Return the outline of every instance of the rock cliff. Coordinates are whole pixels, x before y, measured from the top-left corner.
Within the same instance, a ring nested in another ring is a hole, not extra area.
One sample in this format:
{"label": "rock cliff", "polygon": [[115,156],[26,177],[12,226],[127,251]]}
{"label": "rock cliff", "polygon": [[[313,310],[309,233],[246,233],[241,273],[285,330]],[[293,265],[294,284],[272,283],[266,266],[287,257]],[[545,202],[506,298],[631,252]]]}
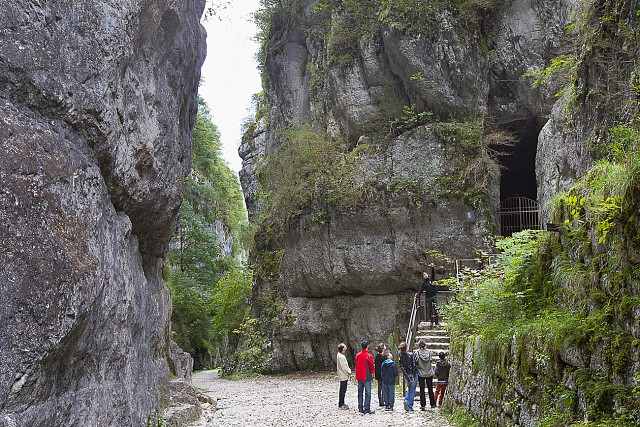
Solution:
{"label": "rock cliff", "polygon": [[196,110],[195,96],[204,54],[204,32],[199,23],[205,1],[176,2],[172,0],[52,2],[34,1],[0,3],[0,260],[0,426],[103,425],[141,426],[155,420],[165,396],[168,373],[170,296],[162,277],[162,261],[182,197],[182,183],[189,168],[190,138]]}
{"label": "rock cliff", "polygon": [[[615,197],[620,208],[609,235],[603,239],[600,229],[605,221],[597,220],[589,223],[581,218],[581,236],[576,238],[573,225],[556,233],[554,259],[542,274],[549,274],[549,284],[560,289],[559,295],[575,295],[576,300],[556,297],[547,310],[581,311],[576,307],[584,307],[581,322],[573,325],[557,343],[549,345],[555,320],[551,316],[533,336],[514,335],[499,348],[489,348],[480,336],[472,337],[460,346],[455,358],[452,380],[448,390],[457,403],[467,408],[486,426],[518,425],[530,427],[540,425],[565,425],[575,422],[598,425],[638,425],[638,367],[640,355],[638,349],[638,226],[637,205],[638,183],[636,166],[628,182],[607,182],[605,198]],[[625,159],[637,159],[638,134],[617,140],[613,129],[618,126],[635,130],[640,107],[637,82],[637,53],[640,46],[639,3],[603,0],[583,3],[576,11],[575,49],[565,81],[564,94],[553,107],[549,120],[540,133],[536,159],[539,198],[547,220],[563,221],[557,210],[554,219],[551,200],[561,192],[573,188],[574,193],[565,193],[561,200],[572,194],[579,194],[579,200],[597,192],[596,174],[586,175],[597,169],[598,160],[609,159],[613,165],[624,164],[624,160],[611,160],[622,147]],[[619,184],[624,188],[620,196],[612,196]],[[595,327],[590,327],[587,318],[595,318]],[[480,369],[475,363],[484,357],[484,365]],[[575,280],[581,273],[589,278],[584,280]],[[598,313],[608,311],[610,315],[598,317]],[[605,202],[601,202],[595,209],[602,209]],[[575,182],[584,177],[580,187]],[[564,219],[572,217],[564,212]],[[609,175],[607,181],[616,181]]]}
{"label": "rock cliff", "polygon": [[[428,6],[411,1],[318,2],[293,0],[266,10],[270,22],[263,35],[265,87],[256,125],[251,128],[239,150],[243,161],[241,178],[251,219],[261,224],[254,259],[258,272],[252,307],[268,339],[261,349],[270,355],[261,368],[269,371],[333,365],[334,345],[343,340],[356,352],[361,338],[386,342],[390,333],[406,331],[412,294],[419,286],[420,272],[435,263],[439,278],[452,276],[452,259],[473,258],[478,250],[486,250],[497,227],[496,217],[499,201],[523,189],[504,191],[512,177],[504,179],[503,159],[491,154],[502,143],[517,141],[512,153],[528,143],[536,150],[537,135],[553,105],[556,86],[533,87],[531,79],[521,77],[529,70],[543,68],[566,47],[564,27],[570,22],[572,2],[520,1],[492,2],[493,7],[463,9],[461,3],[434,2]],[[276,192],[268,178],[292,166],[282,162],[290,146],[310,140],[290,138],[285,130],[298,129],[309,124],[323,139],[342,143],[341,154],[325,162],[313,185],[303,191],[309,198],[279,210],[264,192]],[[534,154],[524,159],[534,181]],[[535,182],[531,197],[536,198]]]}

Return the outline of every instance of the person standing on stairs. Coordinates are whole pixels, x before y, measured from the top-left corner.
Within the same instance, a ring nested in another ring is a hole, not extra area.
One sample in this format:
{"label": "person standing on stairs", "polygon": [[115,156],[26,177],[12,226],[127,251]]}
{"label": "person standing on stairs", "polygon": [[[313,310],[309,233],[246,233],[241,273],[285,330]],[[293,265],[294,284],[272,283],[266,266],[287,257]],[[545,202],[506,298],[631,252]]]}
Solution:
{"label": "person standing on stairs", "polygon": [[348,410],[349,406],[345,404],[345,396],[349,379],[351,375],[351,370],[349,367],[348,362],[344,353],[347,346],[343,343],[338,344],[337,363],[337,372],[340,383],[339,394],[339,401],[338,408],[344,410]]}
{"label": "person standing on stairs", "polygon": [[417,370],[414,359],[413,353],[407,351],[408,347],[406,342],[402,342],[398,348],[400,351],[399,361],[400,367],[404,377],[407,388],[406,394],[404,400],[404,407],[405,411],[414,411],[413,407],[416,387],[417,383]]}
{"label": "person standing on stairs", "polygon": [[376,348],[377,354],[374,361],[375,371],[375,378],[377,383],[378,399],[380,407],[386,406],[385,401],[383,398],[383,387],[381,373],[381,366],[386,358],[383,354],[385,347],[384,343],[379,343]]}
{"label": "person standing on stairs", "polygon": [[423,272],[422,275],[423,280],[421,284],[418,292],[416,293],[415,297],[417,300],[424,291],[428,307],[431,326],[439,324],[437,309],[437,287],[434,283],[435,279],[435,269],[432,265],[431,269],[431,273],[430,277],[427,272]]}
{"label": "person standing on stairs", "polygon": [[434,397],[433,384],[433,379],[434,371],[432,363],[432,352],[426,348],[426,343],[422,338],[418,344],[418,349],[413,353],[417,368],[418,376],[418,380],[420,388],[420,400],[421,410],[425,412],[426,408],[425,383],[428,391],[430,405],[432,409],[436,407],[436,402]]}

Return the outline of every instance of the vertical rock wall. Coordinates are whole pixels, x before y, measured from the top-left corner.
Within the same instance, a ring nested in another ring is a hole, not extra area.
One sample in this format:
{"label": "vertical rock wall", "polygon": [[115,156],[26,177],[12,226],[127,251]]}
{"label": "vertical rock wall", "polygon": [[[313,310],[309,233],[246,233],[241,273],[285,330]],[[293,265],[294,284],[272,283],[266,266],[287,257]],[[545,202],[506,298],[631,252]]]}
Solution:
{"label": "vertical rock wall", "polygon": [[[582,340],[562,341],[552,355],[542,352],[544,335],[534,339],[515,336],[499,348],[488,349],[481,337],[472,337],[461,345],[454,357],[451,382],[447,391],[457,404],[464,406],[486,426],[514,425],[532,427],[553,416],[597,424],[636,425],[627,411],[631,404],[624,402],[610,390],[617,389],[622,394],[637,387],[638,348],[630,342],[638,335],[637,304],[631,304],[628,313],[620,314],[621,305],[614,302],[612,319],[602,319],[598,326],[603,331],[620,336],[619,341],[593,337],[594,332],[583,333]],[[599,158],[609,155],[605,150],[610,128],[621,123],[634,123],[640,110],[636,83],[640,25],[638,1],[597,0],[574,5],[577,32],[573,35],[576,48],[571,71],[564,81],[565,95],[557,101],[539,138],[536,165],[539,199],[545,220],[551,219],[552,199],[585,175]],[[633,230],[626,237],[615,240],[598,241],[596,229],[600,224],[595,222],[584,225],[587,244],[581,247],[562,230],[558,235],[558,242],[571,261],[568,267],[550,267],[564,274],[577,264],[591,275],[591,281],[566,284],[554,278],[554,284],[567,288],[562,292],[578,294],[590,313],[598,309],[597,295],[603,294],[609,302],[637,298],[637,275],[612,273],[610,259],[624,259],[625,268],[636,268],[638,247],[634,226],[635,220],[628,220],[626,226]],[[567,311],[572,304],[559,297],[556,304]],[[636,142],[631,138],[623,148],[631,153]],[[619,417],[617,421],[600,421],[601,416],[614,416]],[[637,409],[637,396],[629,391],[629,398]],[[608,385],[609,391],[598,390],[598,384]],[[486,361],[486,354],[491,354],[492,360]]]}
{"label": "vertical rock wall", "polygon": [[183,179],[189,168],[191,131],[195,117],[195,95],[204,54],[204,32],[199,23],[204,1],[141,0],[62,2],[0,1],[0,194],[0,426],[64,426],[145,425],[158,411],[163,399],[161,387],[168,374],[167,364],[170,296],[161,276],[162,260],[181,200]]}
{"label": "vertical rock wall", "polygon": [[[395,14],[393,5],[368,2],[369,10],[358,9],[350,16],[345,5],[326,8],[332,2],[290,1],[291,8],[274,13],[265,53],[265,114],[239,150],[244,164],[240,175],[250,216],[258,219],[261,209],[259,173],[282,144],[281,130],[309,123],[328,137],[343,140],[353,151],[366,144],[374,150],[357,158],[356,185],[368,184],[371,197],[353,209],[341,209],[316,199],[308,211],[286,225],[280,243],[268,235],[263,246],[258,245],[257,260],[266,252],[283,250],[280,267],[269,279],[259,277],[254,292],[254,314],[261,316],[261,296],[277,281],[277,291],[285,302],[283,312],[295,320],[277,332],[265,350],[275,352],[268,369],[283,370],[319,364],[330,366],[333,346],[342,339],[355,348],[362,337],[385,341],[391,331],[405,331],[413,292],[418,288],[420,274],[432,260],[425,253],[435,249],[451,259],[473,257],[478,249],[488,249],[500,192],[496,162],[455,164],[466,147],[481,144],[482,130],[474,141],[460,137],[442,138],[434,129],[450,123],[481,123],[485,132],[500,130],[503,125],[532,119],[543,121],[554,101],[552,89],[536,89],[522,75],[531,68],[544,68],[562,49],[572,1],[501,1],[483,17],[463,14],[441,1],[414,12],[408,2],[401,2],[408,14]],[[433,123],[402,133],[392,127],[394,119],[411,119],[408,108],[415,114],[430,113]],[[331,320],[325,329],[318,327],[317,312],[364,316],[363,323]],[[471,201],[463,180],[447,180],[464,170],[470,171],[470,180],[483,185],[482,195]],[[356,18],[377,6],[383,8],[363,23]],[[390,315],[381,321],[378,307],[390,307]],[[476,223],[464,221],[469,211],[476,213]],[[349,299],[349,313],[342,314],[345,298]],[[334,52],[340,49],[347,54],[336,60]]]}

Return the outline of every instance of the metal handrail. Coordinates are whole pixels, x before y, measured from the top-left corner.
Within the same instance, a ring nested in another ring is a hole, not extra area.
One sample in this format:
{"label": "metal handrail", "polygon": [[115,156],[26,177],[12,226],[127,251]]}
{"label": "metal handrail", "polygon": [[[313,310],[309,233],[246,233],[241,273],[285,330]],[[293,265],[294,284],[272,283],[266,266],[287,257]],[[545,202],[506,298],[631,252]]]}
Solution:
{"label": "metal handrail", "polygon": [[408,347],[406,351],[411,351],[413,347],[413,338],[417,313],[418,303],[418,298],[414,298],[413,305],[409,324],[406,337],[406,342]]}

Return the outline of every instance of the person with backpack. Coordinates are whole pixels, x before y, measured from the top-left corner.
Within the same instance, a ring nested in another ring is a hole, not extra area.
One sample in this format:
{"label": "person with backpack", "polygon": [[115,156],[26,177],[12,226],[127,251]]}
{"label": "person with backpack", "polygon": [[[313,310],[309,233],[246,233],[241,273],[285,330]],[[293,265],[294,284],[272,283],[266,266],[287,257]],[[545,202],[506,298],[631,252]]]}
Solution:
{"label": "person with backpack", "polygon": [[442,406],[443,399],[444,395],[448,382],[451,366],[449,362],[445,359],[446,355],[444,352],[439,352],[439,359],[436,364],[435,370],[436,384],[435,398],[436,400],[437,406]]}
{"label": "person with backpack", "polygon": [[421,339],[418,344],[418,349],[414,351],[414,359],[416,363],[418,374],[418,380],[420,388],[420,409],[425,412],[426,408],[425,383],[427,388],[431,408],[435,408],[436,406],[433,389],[433,380],[434,370],[431,362],[432,360],[432,352],[426,348],[426,342]]}
{"label": "person with backpack", "polygon": [[402,342],[399,347],[400,353],[399,361],[400,367],[404,377],[407,388],[406,394],[404,400],[404,407],[405,411],[413,411],[413,406],[415,395],[416,386],[418,381],[417,378],[417,370],[412,352],[408,352],[408,347],[406,342]]}
{"label": "person with backpack", "polygon": [[361,343],[362,351],[355,356],[355,375],[358,382],[358,408],[360,413],[367,414],[372,414],[376,412],[370,409],[372,379],[374,372],[374,361],[373,357],[368,350],[368,341],[364,339]]}

